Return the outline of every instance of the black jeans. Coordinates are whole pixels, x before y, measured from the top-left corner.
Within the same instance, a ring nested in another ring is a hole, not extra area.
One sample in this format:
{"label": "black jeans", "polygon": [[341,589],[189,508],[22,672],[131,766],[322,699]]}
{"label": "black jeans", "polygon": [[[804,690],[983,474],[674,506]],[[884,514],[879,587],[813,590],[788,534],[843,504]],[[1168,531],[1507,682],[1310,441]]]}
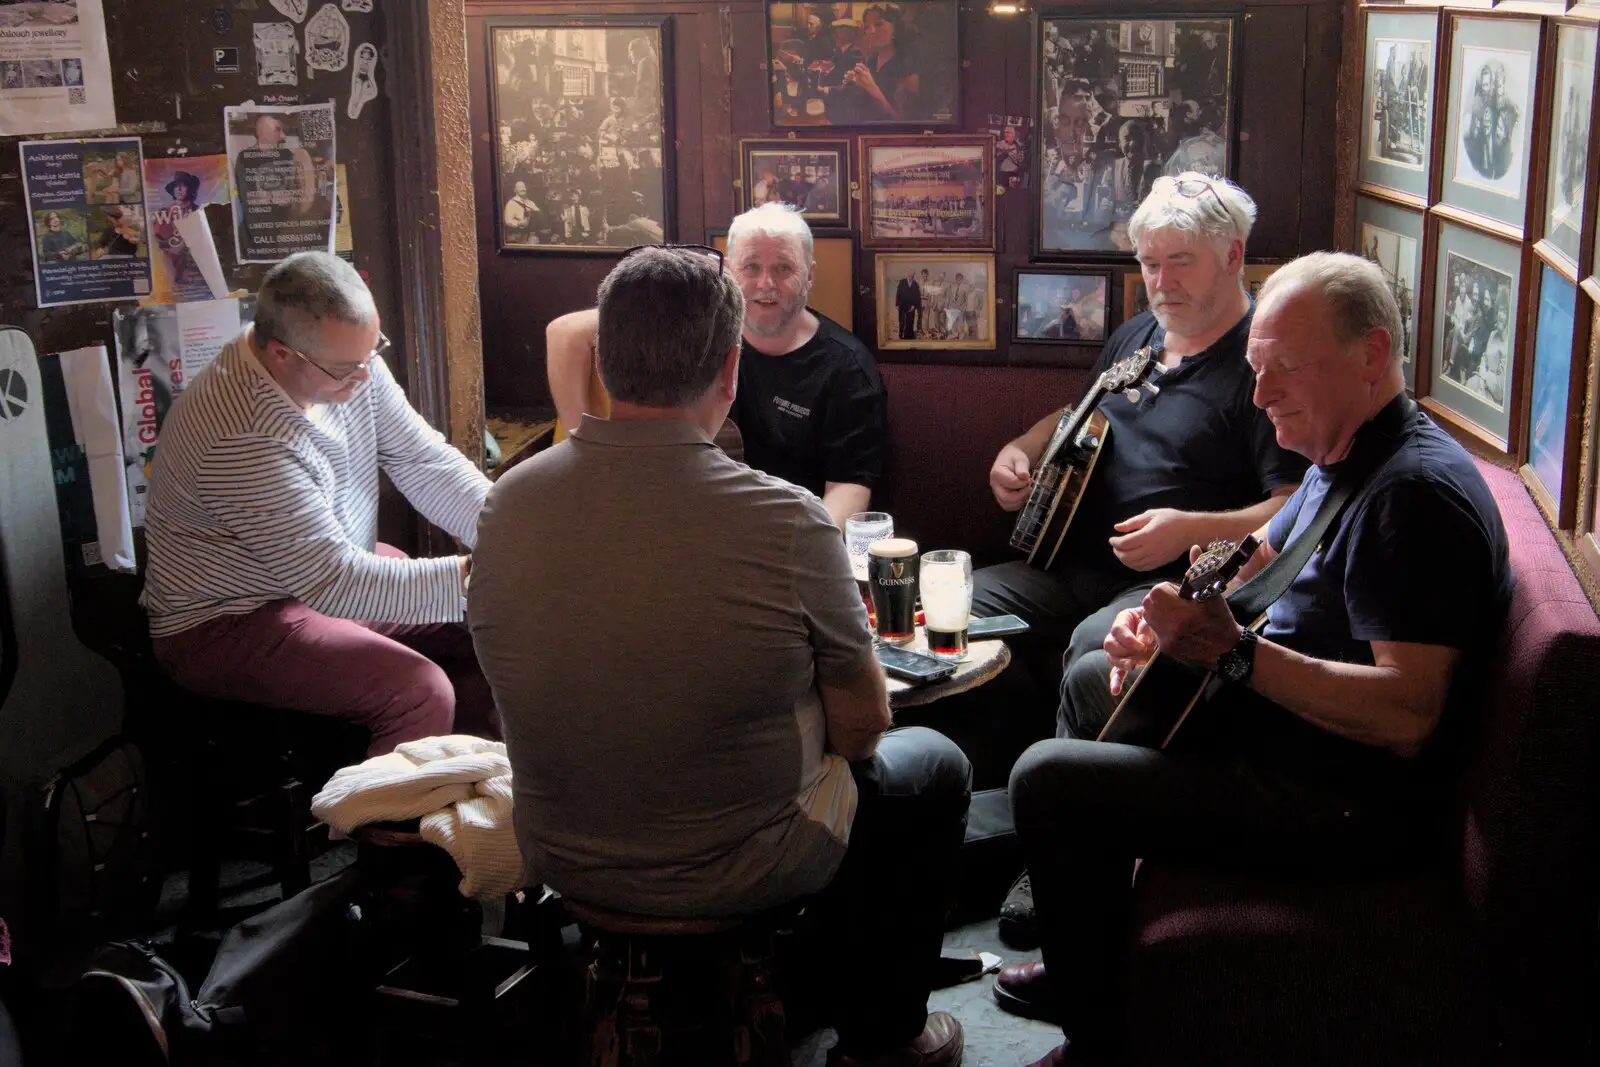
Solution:
{"label": "black jeans", "polygon": [[1116,611],[1104,612],[1108,605],[1122,605],[1129,596],[1135,604],[1154,583],[1107,575],[1098,569],[1065,565],[1050,574],[1019,561],[981,568],[974,575],[973,615],[982,617],[1013,613],[1031,624],[1028,633],[1005,638],[1012,651],[1012,663],[994,679],[972,691],[898,713],[900,720],[931,726],[953,738],[973,761],[975,788],[1004,789],[1016,759],[1036,740],[1062,735],[1062,663],[1080,654],[1079,649],[1098,651]]}
{"label": "black jeans", "polygon": [[1399,867],[1417,858],[1421,819],[1406,814],[1420,810],[1403,790],[1358,775],[1294,774],[1260,758],[1238,758],[1223,746],[1204,743],[1189,751],[1162,751],[1076,739],[1056,739],[1035,744],[1019,759],[1011,778],[1010,801],[1032,881],[1043,954],[1065,1034],[1075,1044],[1116,1054],[1125,1033],[1124,964],[1129,945],[1135,858],[1181,861],[1318,878],[1359,876]]}
{"label": "black jeans", "polygon": [[935,731],[913,727],[888,732],[874,756],[851,766],[860,796],[846,855],[833,881],[808,905],[806,928],[817,934],[814,994],[827,1005],[843,1051],[867,1057],[907,1044],[922,1032],[957,872],[971,792],[971,766],[956,744]]}

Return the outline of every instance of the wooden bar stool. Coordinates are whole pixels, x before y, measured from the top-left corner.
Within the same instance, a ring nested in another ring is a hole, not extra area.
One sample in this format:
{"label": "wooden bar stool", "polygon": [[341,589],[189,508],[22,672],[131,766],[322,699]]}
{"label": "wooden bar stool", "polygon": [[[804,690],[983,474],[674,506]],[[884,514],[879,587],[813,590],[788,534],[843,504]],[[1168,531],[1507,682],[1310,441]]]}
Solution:
{"label": "wooden bar stool", "polygon": [[565,897],[562,903],[591,945],[585,976],[583,1035],[589,1067],[787,1067],[790,1061],[785,1032],[785,1011],[775,983],[774,956],[779,914],[729,919],[675,919],[619,912]]}

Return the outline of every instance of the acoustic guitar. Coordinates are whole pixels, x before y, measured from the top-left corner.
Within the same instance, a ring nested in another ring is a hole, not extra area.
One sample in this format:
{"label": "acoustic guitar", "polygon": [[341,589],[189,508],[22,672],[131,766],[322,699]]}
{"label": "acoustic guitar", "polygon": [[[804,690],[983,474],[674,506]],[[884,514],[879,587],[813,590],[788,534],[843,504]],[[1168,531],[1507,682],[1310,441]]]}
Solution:
{"label": "acoustic guitar", "polygon": [[[1097,740],[1164,749],[1206,694],[1214,673],[1159,654],[1159,650],[1133,680]],[[1260,546],[1254,535],[1247,535],[1241,542],[1213,541],[1189,567],[1178,590],[1181,598],[1198,602],[1218,597]]]}
{"label": "acoustic guitar", "polygon": [[1137,401],[1140,386],[1154,394],[1160,391],[1149,380],[1159,365],[1160,348],[1147,345],[1112,365],[1096,379],[1080,404],[1062,414],[1033,472],[1031,493],[1018,516],[1010,540],[1011,547],[1027,554],[1028,563],[1048,571],[1053,567],[1066,532],[1078,508],[1110,429],[1107,421],[1097,409],[1101,400],[1112,393],[1125,392],[1131,401]]}

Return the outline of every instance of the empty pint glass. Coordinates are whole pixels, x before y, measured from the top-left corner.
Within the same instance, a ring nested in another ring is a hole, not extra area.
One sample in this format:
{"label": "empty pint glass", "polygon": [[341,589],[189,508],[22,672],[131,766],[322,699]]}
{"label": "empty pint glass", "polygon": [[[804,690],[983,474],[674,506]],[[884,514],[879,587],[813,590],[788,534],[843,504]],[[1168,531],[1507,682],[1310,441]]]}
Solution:
{"label": "empty pint glass", "polygon": [[915,541],[904,538],[887,538],[872,542],[868,549],[869,588],[876,618],[876,632],[880,640],[894,644],[908,644],[914,639],[916,603],[918,592],[918,547]]}
{"label": "empty pint glass", "polygon": [[930,654],[940,658],[958,661],[966,659],[968,652],[968,632],[973,586],[971,558],[967,552],[955,550],[938,550],[922,554],[920,562],[919,585],[925,623],[925,633]]}
{"label": "empty pint glass", "polygon": [[856,512],[847,518],[844,530],[848,553],[860,595],[870,610],[872,606],[868,584],[868,546],[874,541],[894,536],[893,519],[887,512]]}

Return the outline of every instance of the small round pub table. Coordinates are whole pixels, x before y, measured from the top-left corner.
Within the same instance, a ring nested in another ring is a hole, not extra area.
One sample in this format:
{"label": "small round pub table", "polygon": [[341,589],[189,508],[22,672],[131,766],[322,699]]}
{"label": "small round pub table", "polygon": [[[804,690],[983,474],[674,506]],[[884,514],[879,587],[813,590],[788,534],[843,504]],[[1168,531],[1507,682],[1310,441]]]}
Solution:
{"label": "small round pub table", "polygon": [[[892,676],[886,678],[889,702],[892,709],[922,706],[950,696],[977,688],[997,676],[1010,662],[1011,652],[1003,639],[987,639],[970,642],[968,659],[958,664],[955,673],[939,681],[923,684],[912,683]],[[924,629],[918,625],[914,641],[905,647],[913,651],[928,653]]]}

